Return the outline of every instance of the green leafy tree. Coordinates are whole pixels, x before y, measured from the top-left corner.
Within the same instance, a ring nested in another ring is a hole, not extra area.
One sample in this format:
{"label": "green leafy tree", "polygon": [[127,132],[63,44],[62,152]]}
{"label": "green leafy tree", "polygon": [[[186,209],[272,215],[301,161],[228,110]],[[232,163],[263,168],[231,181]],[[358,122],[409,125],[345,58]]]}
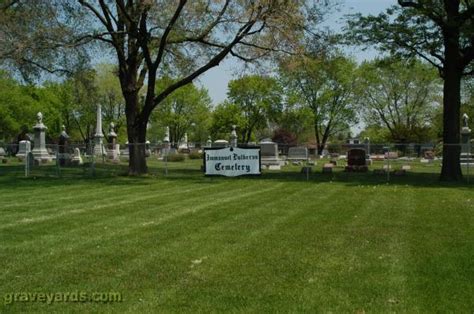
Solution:
{"label": "green leafy tree", "polygon": [[370,141],[370,143],[377,144],[386,144],[391,141],[392,138],[389,129],[378,124],[373,124],[371,125],[366,125],[364,129],[358,134],[358,138],[364,141],[367,137]]}
{"label": "green leafy tree", "polygon": [[[286,103],[281,115],[278,120],[278,129],[272,138],[275,142],[295,145],[298,143],[308,142],[310,139],[314,139],[313,113],[311,109],[306,107]],[[286,133],[293,134],[295,138],[287,142],[283,141],[281,142],[276,139],[283,137],[279,137],[278,134],[284,134]]]}
{"label": "green leafy tree", "polygon": [[[194,141],[201,142],[205,141],[208,134],[207,129],[209,124],[211,100],[206,89],[197,87],[193,84],[189,84],[176,91],[164,100],[158,109],[152,114],[152,126],[164,130],[167,125],[170,130],[170,141],[176,146],[187,132],[189,141]],[[156,84],[161,85],[168,85],[174,83],[168,79],[164,79]],[[163,88],[162,86],[157,88]]]}
{"label": "green leafy tree", "polygon": [[[0,5],[0,65],[19,73],[25,81],[30,83],[39,78],[43,73],[54,74],[60,74],[71,73],[87,64],[88,60],[85,48],[74,44],[76,32],[83,28],[78,10],[71,10],[70,2],[58,0],[44,1],[14,0],[1,0]],[[77,17],[74,23],[72,19],[66,19],[68,15]],[[60,10],[60,5],[65,10]]]}
{"label": "green leafy tree", "polygon": [[55,136],[59,134],[61,118],[61,111],[60,113],[61,104],[57,96],[54,91],[46,87],[37,87],[30,85],[21,85],[10,77],[4,72],[0,72],[0,140],[11,142],[16,142],[19,138],[23,139],[26,133],[32,132],[32,128],[35,123],[36,113],[41,111],[44,115],[45,119],[45,123],[48,127],[48,141],[54,140]]}
{"label": "green leafy tree", "polygon": [[391,7],[386,12],[376,16],[365,16],[357,15],[348,24],[348,35],[353,41],[383,50],[398,54],[406,58],[422,58],[437,68],[444,83],[443,90],[443,140],[444,144],[441,180],[460,180],[462,176],[460,164],[460,129],[461,81],[463,76],[473,74],[474,70],[472,61],[474,57],[474,3],[469,0],[398,0],[398,6]]}
{"label": "green leafy tree", "polygon": [[230,129],[232,124],[235,124],[239,126],[238,132],[240,136],[239,142],[246,143],[252,140],[255,132],[269,127],[271,122],[277,121],[278,117],[282,110],[282,90],[276,79],[269,77],[254,75],[244,76],[238,79],[230,81],[228,87],[228,96],[229,102],[233,103],[239,110],[239,115],[235,120],[241,123],[233,123],[226,127]]}
{"label": "green leafy tree", "polygon": [[[234,103],[227,101],[223,102],[215,107],[212,113],[211,125],[210,129],[211,133],[211,136],[214,140],[221,139],[229,140],[232,125],[236,125],[236,129],[240,131],[245,129],[245,125],[246,123],[244,115],[240,107]],[[243,136],[241,135],[240,141]]]}
{"label": "green leafy tree", "polygon": [[61,108],[62,122],[66,127],[68,133],[71,137],[72,141],[80,139],[82,142],[89,143],[92,141],[95,132],[96,120],[96,110],[99,99],[98,90],[96,83],[96,72],[92,69],[79,71],[68,77],[64,82],[58,83],[49,83],[49,88],[54,90],[61,103]]}
{"label": "green leafy tree", "polygon": [[354,79],[356,65],[353,61],[342,56],[324,57],[319,58],[303,57],[290,58],[281,63],[280,74],[283,84],[286,88],[287,100],[290,106],[309,109],[311,113],[318,154],[321,154],[328,140],[331,136],[348,129],[349,126],[356,121],[355,107],[353,97],[356,90]]}
{"label": "green leafy tree", "polygon": [[358,70],[358,76],[360,91],[358,101],[367,125],[377,125],[388,129],[390,136],[387,140],[397,143],[420,143],[431,140],[431,134],[432,120],[438,106],[437,102],[440,98],[441,82],[437,77],[436,73],[430,66],[418,61],[409,61],[390,58],[385,58],[363,63]]}
{"label": "green leafy tree", "polygon": [[[100,41],[112,49],[117,59],[118,73],[122,91],[125,101],[128,139],[130,143],[145,143],[148,123],[154,109],[160,106],[162,102],[176,90],[190,83],[208,70],[218,66],[223,59],[230,55],[245,61],[258,60],[272,52],[290,49],[292,42],[297,41],[305,20],[305,1],[269,1],[265,0],[251,1],[206,1],[202,0],[190,1],[183,0],[175,1],[93,1],[79,0],[79,10],[85,14],[82,18],[92,30],[79,31],[78,37],[84,41]],[[141,174],[147,171],[144,145],[130,145],[129,174]],[[174,83],[161,90],[156,90],[156,81],[168,74],[175,78]],[[144,87],[144,101],[140,100],[140,91]]]}
{"label": "green leafy tree", "polygon": [[22,130],[25,134],[32,123],[37,110],[39,109],[36,103],[21,86],[4,72],[0,72],[0,139],[7,142],[14,141]]}
{"label": "green leafy tree", "polygon": [[95,85],[95,89],[97,92],[97,102],[101,104],[103,117],[103,126],[107,130],[103,130],[103,134],[107,135],[110,123],[114,122],[114,131],[117,133],[119,141],[126,139],[126,131],[124,127],[126,123],[125,114],[125,101],[121,90],[120,83],[117,74],[117,67],[112,64],[99,64],[96,68]]}

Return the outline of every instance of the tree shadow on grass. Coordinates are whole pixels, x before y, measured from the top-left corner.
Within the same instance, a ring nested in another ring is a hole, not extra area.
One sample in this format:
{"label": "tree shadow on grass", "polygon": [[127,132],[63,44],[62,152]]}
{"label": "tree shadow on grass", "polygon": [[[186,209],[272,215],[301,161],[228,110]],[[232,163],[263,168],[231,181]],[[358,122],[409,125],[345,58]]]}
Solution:
{"label": "tree shadow on grass", "polygon": [[[149,175],[137,177],[127,177],[127,165],[120,165],[104,164],[97,166],[93,169],[89,167],[81,167],[62,169],[59,176],[54,172],[45,168],[41,171],[33,172],[31,177],[24,178],[24,169],[20,166],[15,166],[7,171],[0,172],[0,190],[5,187],[12,189],[30,187],[50,187],[63,185],[80,187],[89,185],[93,182],[105,184],[109,186],[136,185],[147,185],[157,180],[172,181],[179,181],[202,184],[217,184],[228,181],[254,181],[295,182],[312,184],[331,183],[343,184],[349,187],[365,185],[392,185],[417,187],[448,188],[459,188],[472,189],[474,185],[474,177],[466,178],[460,182],[439,182],[439,173],[429,172],[409,172],[402,176],[396,176],[392,174],[388,178],[386,174],[375,174],[371,171],[364,173],[347,173],[339,169],[331,174],[324,174],[319,171],[312,172],[307,175],[299,172],[299,168],[289,169],[282,171],[265,171],[259,176],[245,176],[232,178],[216,176],[205,176],[201,170],[194,167],[176,167],[168,169],[166,174],[164,168],[150,167]],[[9,167],[3,166],[0,170],[4,170]]]}
{"label": "tree shadow on grass", "polygon": [[257,180],[281,182],[307,182],[311,184],[317,184],[335,182],[344,184],[348,186],[373,185],[399,185],[417,187],[465,188],[470,189],[474,188],[474,176],[469,179],[465,178],[460,182],[440,182],[438,173],[414,172],[409,172],[404,175],[397,176],[391,173],[389,179],[386,174],[375,174],[371,171],[364,173],[350,173],[342,171],[337,171],[331,174],[324,174],[321,172],[313,172],[308,175],[295,171],[286,171],[264,172],[259,176],[244,176],[231,178],[216,176],[205,176],[200,170],[182,169],[175,169],[169,172],[165,178],[168,180],[189,180],[203,182],[214,182],[234,180]]}

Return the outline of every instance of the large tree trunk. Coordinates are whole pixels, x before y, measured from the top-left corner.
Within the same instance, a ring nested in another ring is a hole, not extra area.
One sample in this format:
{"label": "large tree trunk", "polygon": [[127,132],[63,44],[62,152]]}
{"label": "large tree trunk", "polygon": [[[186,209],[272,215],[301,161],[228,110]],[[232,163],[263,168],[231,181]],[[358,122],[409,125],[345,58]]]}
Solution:
{"label": "large tree trunk", "polygon": [[315,121],[313,126],[315,134],[316,145],[317,149],[317,154],[321,155],[323,149],[323,145],[321,145],[321,143],[317,121]]}
{"label": "large tree trunk", "polygon": [[244,138],[244,143],[247,144],[250,142],[252,133],[252,128],[249,128],[246,133],[245,140]]}
{"label": "large tree trunk", "polygon": [[139,112],[138,93],[135,91],[124,93],[126,105],[127,128],[129,156],[129,175],[141,175],[147,173],[147,166],[146,161],[145,148],[147,125],[147,120],[139,116]]}
{"label": "large tree trunk", "polygon": [[324,132],[321,142],[319,144],[319,136],[318,139],[318,154],[321,155],[324,149],[329,138],[330,133],[331,131],[332,119],[331,119],[326,126]]}
{"label": "large tree trunk", "polygon": [[462,69],[459,58],[459,33],[454,30],[445,30],[445,59],[443,75],[444,83],[443,96],[443,156],[442,169],[440,179],[443,181],[458,181],[462,179],[462,175],[460,163],[460,154],[461,150],[460,139],[460,100]]}
{"label": "large tree trunk", "polygon": [[139,124],[135,125],[131,125],[131,127],[128,127],[129,151],[129,175],[141,175],[147,173],[147,168],[145,151],[146,133],[146,124]]}

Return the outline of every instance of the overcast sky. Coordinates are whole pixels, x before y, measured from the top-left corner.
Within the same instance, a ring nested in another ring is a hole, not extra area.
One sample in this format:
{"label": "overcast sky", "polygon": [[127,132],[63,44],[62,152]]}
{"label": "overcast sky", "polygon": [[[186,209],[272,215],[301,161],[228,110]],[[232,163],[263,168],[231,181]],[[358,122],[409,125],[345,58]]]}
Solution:
{"label": "overcast sky", "polygon": [[[215,106],[216,105],[226,99],[227,85],[230,80],[235,76],[235,74],[240,68],[239,62],[232,58],[227,58],[221,65],[209,71],[202,76],[197,83],[207,88]],[[365,15],[368,14],[377,14],[392,5],[396,4],[396,0],[343,0],[343,4],[342,4],[339,12],[335,13],[328,18],[327,23],[330,27],[336,30],[339,29],[342,24],[341,20],[345,14],[355,13],[359,12]],[[377,54],[373,51],[355,51],[353,56],[359,61],[372,58]]]}

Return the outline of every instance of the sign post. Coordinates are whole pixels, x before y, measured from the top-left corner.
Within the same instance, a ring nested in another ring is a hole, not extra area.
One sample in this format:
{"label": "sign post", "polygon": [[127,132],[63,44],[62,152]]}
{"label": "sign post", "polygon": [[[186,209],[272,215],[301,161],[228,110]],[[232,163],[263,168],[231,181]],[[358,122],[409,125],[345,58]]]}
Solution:
{"label": "sign post", "polygon": [[261,162],[260,149],[259,147],[243,148],[236,147],[214,148],[209,148],[205,148],[203,158],[205,175],[210,176],[215,176],[219,175],[231,177],[245,175],[261,175]]}

